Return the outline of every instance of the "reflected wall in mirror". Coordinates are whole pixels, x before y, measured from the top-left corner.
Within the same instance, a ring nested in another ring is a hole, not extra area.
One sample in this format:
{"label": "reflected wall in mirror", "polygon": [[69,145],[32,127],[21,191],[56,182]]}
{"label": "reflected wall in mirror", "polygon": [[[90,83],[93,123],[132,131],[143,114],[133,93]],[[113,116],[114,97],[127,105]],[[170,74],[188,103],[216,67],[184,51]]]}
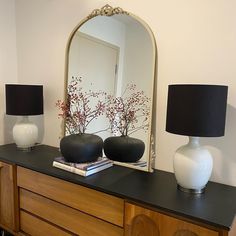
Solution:
{"label": "reflected wall in mirror", "polygon": [[[152,139],[155,134],[152,126],[155,121],[152,114],[153,108],[153,102],[155,99],[154,86],[156,82],[156,48],[155,39],[149,27],[140,19],[132,14],[122,10],[121,8],[115,8],[107,5],[102,8],[95,10],[74,29],[69,39],[68,44],[66,58],[65,99],[68,99],[68,88],[74,78],[80,78],[79,87],[84,91],[102,92],[113,97],[120,97],[125,100],[130,98],[136,92],[140,92],[148,98],[148,110],[145,114],[145,125],[142,115],[137,113],[134,121],[130,126],[131,131],[131,126],[137,132],[130,132],[129,136],[142,140],[145,145],[145,150],[140,160],[136,163],[114,162],[118,164],[147,171],[151,171],[154,164],[154,145]],[[122,134],[112,132],[110,124],[108,119],[104,113],[88,125],[85,133],[95,133],[100,136],[104,140],[109,137]],[[136,103],[131,103],[131,112],[139,110],[139,113],[143,109]],[[98,102],[91,97],[90,106],[95,107]],[[108,104],[107,97],[109,96],[104,96],[104,104]],[[68,136],[69,132],[65,126],[64,134]],[[135,90],[128,89],[134,85]]]}

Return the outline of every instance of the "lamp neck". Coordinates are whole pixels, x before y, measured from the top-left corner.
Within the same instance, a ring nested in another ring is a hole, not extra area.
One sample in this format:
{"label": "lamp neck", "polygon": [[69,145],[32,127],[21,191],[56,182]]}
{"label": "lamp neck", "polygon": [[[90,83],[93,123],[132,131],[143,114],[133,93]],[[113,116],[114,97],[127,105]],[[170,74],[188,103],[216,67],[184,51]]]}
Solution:
{"label": "lamp neck", "polygon": [[189,141],[188,146],[195,148],[200,146],[199,140],[200,138],[199,137],[195,137],[189,136]]}
{"label": "lamp neck", "polygon": [[20,120],[21,123],[29,123],[29,117],[27,116],[22,116]]}

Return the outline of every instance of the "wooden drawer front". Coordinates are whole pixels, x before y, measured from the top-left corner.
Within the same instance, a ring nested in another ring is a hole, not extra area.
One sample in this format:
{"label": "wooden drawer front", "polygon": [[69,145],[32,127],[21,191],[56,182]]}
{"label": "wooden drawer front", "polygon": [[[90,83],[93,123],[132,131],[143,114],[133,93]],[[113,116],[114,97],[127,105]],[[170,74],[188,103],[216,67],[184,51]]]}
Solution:
{"label": "wooden drawer front", "polygon": [[46,198],[23,189],[20,189],[20,208],[32,213],[44,219],[65,229],[78,235],[83,236],[119,236],[123,235],[123,228],[114,225],[107,222],[94,217],[69,207],[62,204]]}
{"label": "wooden drawer front", "polygon": [[17,216],[18,218],[18,201],[17,196],[18,190],[17,192],[16,177],[16,166],[2,162],[0,162],[0,210],[1,208],[0,215],[0,224],[9,229],[13,231],[17,231],[18,227]]}
{"label": "wooden drawer front", "polygon": [[191,223],[172,217],[163,214],[144,208],[131,204],[127,203],[125,205],[125,236],[136,236],[140,235],[145,236],[219,236],[219,232],[200,226],[196,224]]}
{"label": "wooden drawer front", "polygon": [[47,197],[62,203],[66,205],[82,211],[112,223],[123,227],[124,200],[113,196],[78,185],[68,182],[49,176],[33,171],[21,167],[17,167],[17,182],[18,186],[22,187],[31,191]]}
{"label": "wooden drawer front", "polygon": [[20,229],[24,232],[30,235],[35,236],[40,236],[44,235],[53,236],[69,236],[73,235],[71,232],[71,234],[60,229],[46,222],[23,211],[21,211],[20,214]]}

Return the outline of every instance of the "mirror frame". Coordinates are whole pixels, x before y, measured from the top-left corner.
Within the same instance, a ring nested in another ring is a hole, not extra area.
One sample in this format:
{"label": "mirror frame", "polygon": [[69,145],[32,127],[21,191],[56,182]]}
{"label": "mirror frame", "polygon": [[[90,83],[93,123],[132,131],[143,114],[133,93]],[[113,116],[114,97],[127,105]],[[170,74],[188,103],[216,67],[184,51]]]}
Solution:
{"label": "mirror frame", "polygon": [[[156,136],[156,103],[157,81],[157,50],[156,41],[153,33],[149,26],[139,17],[129,12],[123,10],[122,8],[118,7],[113,8],[108,3],[100,9],[95,9],[74,28],[69,37],[66,48],[65,60],[64,91],[64,101],[66,101],[67,97],[68,76],[69,64],[69,53],[72,39],[79,28],[88,21],[93,18],[99,16],[107,16],[109,17],[118,14],[122,14],[130,16],[135,19],[142,24],[149,34],[152,42],[153,50],[153,66],[154,70],[153,73],[152,92],[153,90],[152,99],[152,105],[150,109],[150,122],[148,132],[149,146],[148,144],[149,151],[148,149],[149,156],[147,157],[148,163],[147,169],[143,170],[145,171],[152,172],[155,166],[156,152],[156,142],[155,144]],[[63,119],[62,124],[62,136],[65,136],[65,122]],[[129,166],[125,165],[127,167],[133,168],[133,166]]]}

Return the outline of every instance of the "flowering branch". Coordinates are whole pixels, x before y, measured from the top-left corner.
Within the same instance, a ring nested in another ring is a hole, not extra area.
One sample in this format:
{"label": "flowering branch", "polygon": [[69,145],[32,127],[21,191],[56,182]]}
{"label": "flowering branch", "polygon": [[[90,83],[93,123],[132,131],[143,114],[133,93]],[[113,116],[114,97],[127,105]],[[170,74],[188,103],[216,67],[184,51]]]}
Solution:
{"label": "flowering branch", "polygon": [[65,124],[66,132],[70,134],[77,133],[81,134],[85,132],[89,124],[100,116],[104,114],[105,110],[104,95],[105,97],[106,93],[101,91],[96,92],[92,92],[91,90],[87,91],[83,91],[80,85],[82,81],[81,77],[73,77],[68,86],[67,93],[67,97],[65,102],[60,100],[56,101],[56,106],[62,111],[58,115],[59,118],[63,118],[65,120]]}
{"label": "flowering branch", "polygon": [[[150,113],[150,109],[149,105],[150,99],[144,93],[144,91],[136,91],[136,85],[132,84],[128,84],[123,93],[121,97],[115,97],[111,95],[107,96],[106,115],[109,120],[112,132],[122,134],[120,135],[126,136],[135,132],[141,129],[146,131],[148,128],[148,118]],[[126,94],[128,91],[130,95],[126,96]]]}

